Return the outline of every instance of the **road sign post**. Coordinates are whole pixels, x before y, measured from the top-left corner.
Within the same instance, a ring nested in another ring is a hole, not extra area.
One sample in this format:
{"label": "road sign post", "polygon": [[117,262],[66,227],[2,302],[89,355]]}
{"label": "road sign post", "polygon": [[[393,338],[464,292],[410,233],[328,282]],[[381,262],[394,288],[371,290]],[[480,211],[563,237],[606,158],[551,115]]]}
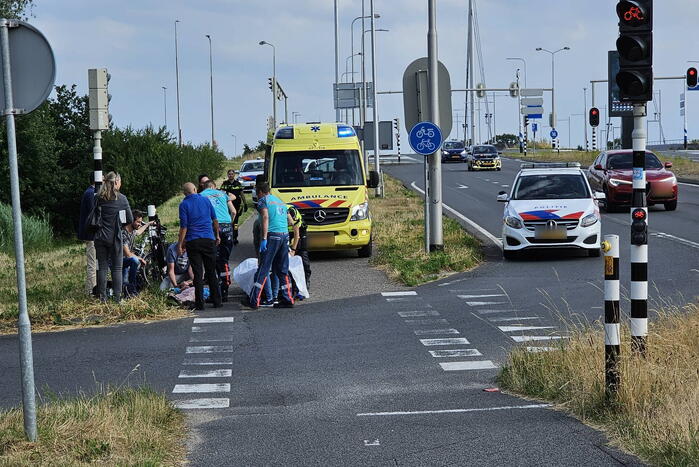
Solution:
{"label": "road sign post", "polygon": [[605,235],[602,245],[604,252],[604,318],[605,340],[605,380],[606,395],[609,400],[617,395],[619,384],[620,328],[620,293],[619,270],[619,235]]}
{"label": "road sign post", "polygon": [[439,151],[443,142],[443,134],[440,128],[432,122],[420,122],[411,129],[409,135],[409,143],[412,149],[418,154],[425,156],[425,248],[426,253],[433,251],[434,241],[434,225],[430,220],[436,204],[432,192],[434,186],[431,179],[433,174],[428,163],[430,157],[435,158],[439,158]]}
{"label": "road sign post", "polygon": [[20,347],[20,362],[22,382],[24,428],[27,439],[33,442],[37,437],[35,391],[31,326],[27,309],[26,284],[21,205],[16,142],[15,115],[29,113],[45,101],[53,88],[55,76],[55,60],[50,46],[43,34],[25,22],[14,20],[0,19],[0,50],[2,57],[2,93],[0,105],[6,120],[10,183],[14,232],[14,245],[18,298],[18,331]]}

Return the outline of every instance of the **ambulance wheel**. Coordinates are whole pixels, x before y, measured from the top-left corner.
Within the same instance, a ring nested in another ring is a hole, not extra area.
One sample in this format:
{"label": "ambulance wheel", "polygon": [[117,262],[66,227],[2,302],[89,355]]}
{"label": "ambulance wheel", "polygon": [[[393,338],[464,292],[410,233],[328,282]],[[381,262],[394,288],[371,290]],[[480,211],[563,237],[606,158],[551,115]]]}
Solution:
{"label": "ambulance wheel", "polygon": [[370,242],[366,245],[362,247],[358,250],[358,257],[363,258],[367,258],[372,256],[373,239],[372,241],[370,238]]}

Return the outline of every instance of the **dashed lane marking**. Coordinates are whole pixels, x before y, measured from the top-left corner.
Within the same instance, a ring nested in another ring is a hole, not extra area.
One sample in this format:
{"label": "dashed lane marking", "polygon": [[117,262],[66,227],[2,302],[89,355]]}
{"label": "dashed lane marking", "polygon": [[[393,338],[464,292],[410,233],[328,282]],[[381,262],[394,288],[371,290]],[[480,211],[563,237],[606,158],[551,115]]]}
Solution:
{"label": "dashed lane marking", "polygon": [[503,332],[507,332],[528,331],[532,330],[551,329],[555,328],[552,326],[537,326],[515,325],[510,326],[497,326]]}
{"label": "dashed lane marking", "polygon": [[235,318],[233,317],[220,317],[218,318],[194,318],[193,324],[217,323],[233,323]]}
{"label": "dashed lane marking", "polygon": [[180,409],[214,409],[229,408],[230,404],[230,400],[227,398],[205,398],[201,399],[178,400],[173,401],[174,406]]}
{"label": "dashed lane marking", "polygon": [[390,297],[409,296],[413,296],[417,295],[417,291],[395,291],[393,292],[382,292],[381,295],[385,297]]}
{"label": "dashed lane marking", "polygon": [[233,341],[233,335],[226,335],[222,336],[191,336],[189,342],[196,343],[219,342],[223,342],[227,341],[229,342]]}
{"label": "dashed lane marking", "polygon": [[480,295],[457,295],[458,298],[463,299],[487,298],[499,297],[506,296],[503,294],[484,294]]}
{"label": "dashed lane marking", "polygon": [[428,352],[433,356],[431,357],[439,358],[462,357],[470,357],[483,356],[477,349],[456,349],[454,350],[432,350]]}
{"label": "dashed lane marking", "polygon": [[381,412],[358,413],[357,417],[370,416],[397,416],[420,415],[451,414],[494,411],[511,410],[538,409],[547,408],[551,406],[550,404],[529,404],[531,405],[511,406],[490,407],[482,408],[447,409],[441,410],[407,411]]}
{"label": "dashed lane marking", "polygon": [[567,338],[567,336],[509,336],[517,342],[525,342],[540,341],[557,340]]}
{"label": "dashed lane marking", "polygon": [[483,360],[479,361],[448,362],[438,363],[444,371],[462,371],[475,370],[494,369],[498,367],[492,363],[494,362],[489,360]]}
{"label": "dashed lane marking", "polygon": [[223,378],[232,376],[232,369],[217,369],[215,370],[181,370],[178,378]]}
{"label": "dashed lane marking", "polygon": [[448,324],[448,321],[445,319],[409,319],[404,321],[406,324],[417,325],[425,325]]}
{"label": "dashed lane marking", "polygon": [[402,318],[424,317],[429,316],[440,316],[439,312],[432,310],[428,310],[424,311],[410,311],[398,312],[398,315]]}
{"label": "dashed lane marking", "polygon": [[469,341],[465,338],[436,338],[434,339],[420,339],[420,342],[425,346],[434,346],[457,345],[468,345]]}
{"label": "dashed lane marking", "polygon": [[432,329],[414,330],[414,334],[417,336],[434,335],[456,335],[461,333],[457,329],[449,328],[447,329]]}
{"label": "dashed lane marking", "polygon": [[506,313],[519,312],[519,310],[507,309],[500,310],[494,309],[479,309],[481,310],[477,310],[476,309],[477,313],[484,315],[500,313]]}
{"label": "dashed lane marking", "polygon": [[535,320],[542,319],[539,317],[495,317],[493,318],[488,318],[489,321],[494,322],[507,322],[523,320]]}
{"label": "dashed lane marking", "polygon": [[173,393],[211,393],[230,392],[230,383],[203,383],[201,384],[176,384],[173,390]]}
{"label": "dashed lane marking", "polygon": [[224,353],[229,353],[233,352],[233,346],[191,346],[186,348],[186,354],[217,353],[221,352]]}
{"label": "dashed lane marking", "polygon": [[679,237],[669,234],[661,232],[654,232],[649,235],[659,238],[671,240],[684,245],[694,248],[699,249],[699,243],[695,242]]}
{"label": "dashed lane marking", "polygon": [[192,326],[192,332],[195,333],[221,332],[224,332],[228,330],[232,331],[234,327],[230,326]]}
{"label": "dashed lane marking", "polygon": [[491,302],[471,301],[467,301],[466,304],[473,307],[482,306],[501,305],[508,304],[505,302]]}
{"label": "dashed lane marking", "polygon": [[189,366],[198,365],[233,365],[233,358],[192,358],[190,359],[184,359],[183,365]]}

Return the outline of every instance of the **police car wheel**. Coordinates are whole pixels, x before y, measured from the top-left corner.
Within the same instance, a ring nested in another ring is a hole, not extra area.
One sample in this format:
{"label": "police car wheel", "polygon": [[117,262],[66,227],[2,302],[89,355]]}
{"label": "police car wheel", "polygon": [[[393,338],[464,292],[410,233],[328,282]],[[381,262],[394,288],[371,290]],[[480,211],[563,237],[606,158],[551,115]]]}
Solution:
{"label": "police car wheel", "polygon": [[504,259],[509,260],[513,260],[517,258],[518,257],[518,253],[517,251],[509,250],[503,250],[503,255]]}

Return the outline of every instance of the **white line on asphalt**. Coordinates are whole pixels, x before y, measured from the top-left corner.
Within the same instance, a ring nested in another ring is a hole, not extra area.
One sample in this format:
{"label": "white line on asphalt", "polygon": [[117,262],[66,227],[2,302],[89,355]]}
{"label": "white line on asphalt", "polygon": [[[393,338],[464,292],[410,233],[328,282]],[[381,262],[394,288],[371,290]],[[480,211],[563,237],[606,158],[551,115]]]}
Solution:
{"label": "white line on asphalt", "polygon": [[217,369],[215,370],[181,370],[178,378],[217,378],[232,377],[232,369]]}
{"label": "white line on asphalt", "polygon": [[462,357],[468,357],[483,356],[477,349],[457,349],[455,350],[433,350],[428,352],[434,357],[437,358]]}
{"label": "white line on asphalt", "polygon": [[173,390],[173,393],[209,393],[226,392],[230,392],[230,383],[203,383],[201,384],[176,384]]}
{"label": "white line on asphalt", "polygon": [[517,342],[521,342],[542,341],[553,340],[564,339],[568,336],[509,336]]}
{"label": "white line on asphalt", "polygon": [[183,363],[185,365],[232,365],[233,363],[232,358],[193,358],[191,359],[185,359]]}
{"label": "white line on asphalt", "polygon": [[483,315],[499,313],[505,313],[518,312],[521,310],[505,309],[501,310],[491,309],[481,309],[476,311],[478,312],[478,313]]}
{"label": "white line on asphalt", "polygon": [[439,335],[443,334],[446,335],[453,334],[451,335],[457,335],[461,333],[456,329],[450,328],[448,329],[434,329],[414,330],[414,334],[418,336],[431,335]]}
{"label": "white line on asphalt", "polygon": [[445,319],[420,319],[412,320],[414,319],[409,319],[404,321],[406,324],[421,325],[429,325],[444,324],[448,324],[448,321]]}
{"label": "white line on asphalt", "polygon": [[234,330],[232,326],[192,326],[192,332],[195,333],[219,332],[225,332],[226,330],[230,331]]}
{"label": "white line on asphalt", "polygon": [[485,294],[481,295],[457,295],[458,298],[464,299],[485,298],[499,297],[506,296],[503,294]]}
{"label": "white line on asphalt", "polygon": [[529,320],[542,319],[539,317],[501,317],[499,318],[489,318],[489,321],[494,322],[508,322],[522,320]]}
{"label": "white line on asphalt", "polygon": [[526,331],[530,330],[549,329],[554,329],[554,326],[534,326],[516,325],[511,326],[497,326],[503,332],[507,332]]}
{"label": "white line on asphalt", "polygon": [[[475,222],[449,206],[445,204],[442,204],[443,208],[450,212],[468,224],[482,234],[491,241],[498,246],[502,247],[502,241]],[[412,182],[411,186],[416,190],[424,195],[424,191],[417,186],[415,182]]]}
{"label": "white line on asphalt", "polygon": [[228,335],[226,336],[194,336],[190,337],[190,342],[194,343],[217,342],[223,342],[227,341],[229,342],[233,341],[233,335]]}
{"label": "white line on asphalt", "polygon": [[487,360],[483,360],[481,361],[472,361],[454,362],[450,362],[438,363],[444,371],[461,371],[476,370],[493,369],[498,367],[492,363],[494,362]]}
{"label": "white line on asphalt", "polygon": [[542,352],[546,352],[558,350],[558,348],[552,347],[526,347],[526,351],[529,352],[535,353]]}
{"label": "white line on asphalt", "polygon": [[212,353],[223,352],[228,353],[233,352],[233,346],[192,346],[186,348],[186,353],[189,354]]}
{"label": "white line on asphalt", "polygon": [[699,185],[695,184],[682,182],[678,182],[679,185],[690,186],[690,187],[699,188]]}
{"label": "white line on asphalt", "polygon": [[460,184],[459,185],[457,188],[460,189],[467,189],[470,187]]}
{"label": "white line on asphalt", "polygon": [[440,284],[438,284],[438,287],[442,287],[452,285],[456,283],[463,282],[471,279],[469,278],[465,278],[461,279],[458,279],[453,281],[447,282]]}
{"label": "white line on asphalt", "polygon": [[490,288],[488,289],[449,289],[449,292],[456,293],[474,293],[485,292],[500,291],[501,289],[494,288]]}
{"label": "white line on asphalt", "polygon": [[398,312],[398,315],[402,318],[424,317],[429,316],[440,316],[439,312],[431,310],[427,310],[429,311],[410,311]]}
{"label": "white line on asphalt", "polygon": [[230,323],[234,322],[234,317],[221,317],[219,318],[194,318],[194,324],[215,323]]}
{"label": "white line on asphalt", "polygon": [[381,295],[385,297],[407,296],[413,296],[417,295],[417,291],[396,291],[392,292],[382,292]]}
{"label": "white line on asphalt", "polygon": [[399,297],[390,298],[388,297],[384,299],[388,302],[403,302],[407,301],[420,300],[420,297],[415,297],[409,296],[411,297]]}
{"label": "white line on asphalt", "polygon": [[411,411],[381,412],[359,413],[356,416],[390,416],[413,415],[449,414],[459,413],[480,412],[508,410],[533,409],[547,408],[551,406],[550,404],[530,404],[532,405],[512,406],[507,406],[483,408],[453,409],[437,410]]}
{"label": "white line on asphalt", "polygon": [[478,301],[474,302],[470,301],[465,303],[466,304],[473,307],[491,305],[497,305],[508,304],[505,302],[482,302]]}
{"label": "white line on asphalt", "polygon": [[510,186],[506,184],[502,184],[501,187],[506,188],[507,188]]}
{"label": "white line on asphalt", "polygon": [[436,338],[434,339],[420,339],[420,342],[425,346],[432,346],[455,345],[468,345],[469,341],[465,338]]}
{"label": "white line on asphalt", "polygon": [[695,242],[682,238],[669,234],[661,232],[654,232],[649,235],[675,241],[689,247],[695,248],[699,249],[699,243]]}
{"label": "white line on asphalt", "polygon": [[227,398],[204,398],[200,399],[178,400],[172,402],[174,406],[180,409],[215,409],[228,408],[230,405],[230,400]]}

